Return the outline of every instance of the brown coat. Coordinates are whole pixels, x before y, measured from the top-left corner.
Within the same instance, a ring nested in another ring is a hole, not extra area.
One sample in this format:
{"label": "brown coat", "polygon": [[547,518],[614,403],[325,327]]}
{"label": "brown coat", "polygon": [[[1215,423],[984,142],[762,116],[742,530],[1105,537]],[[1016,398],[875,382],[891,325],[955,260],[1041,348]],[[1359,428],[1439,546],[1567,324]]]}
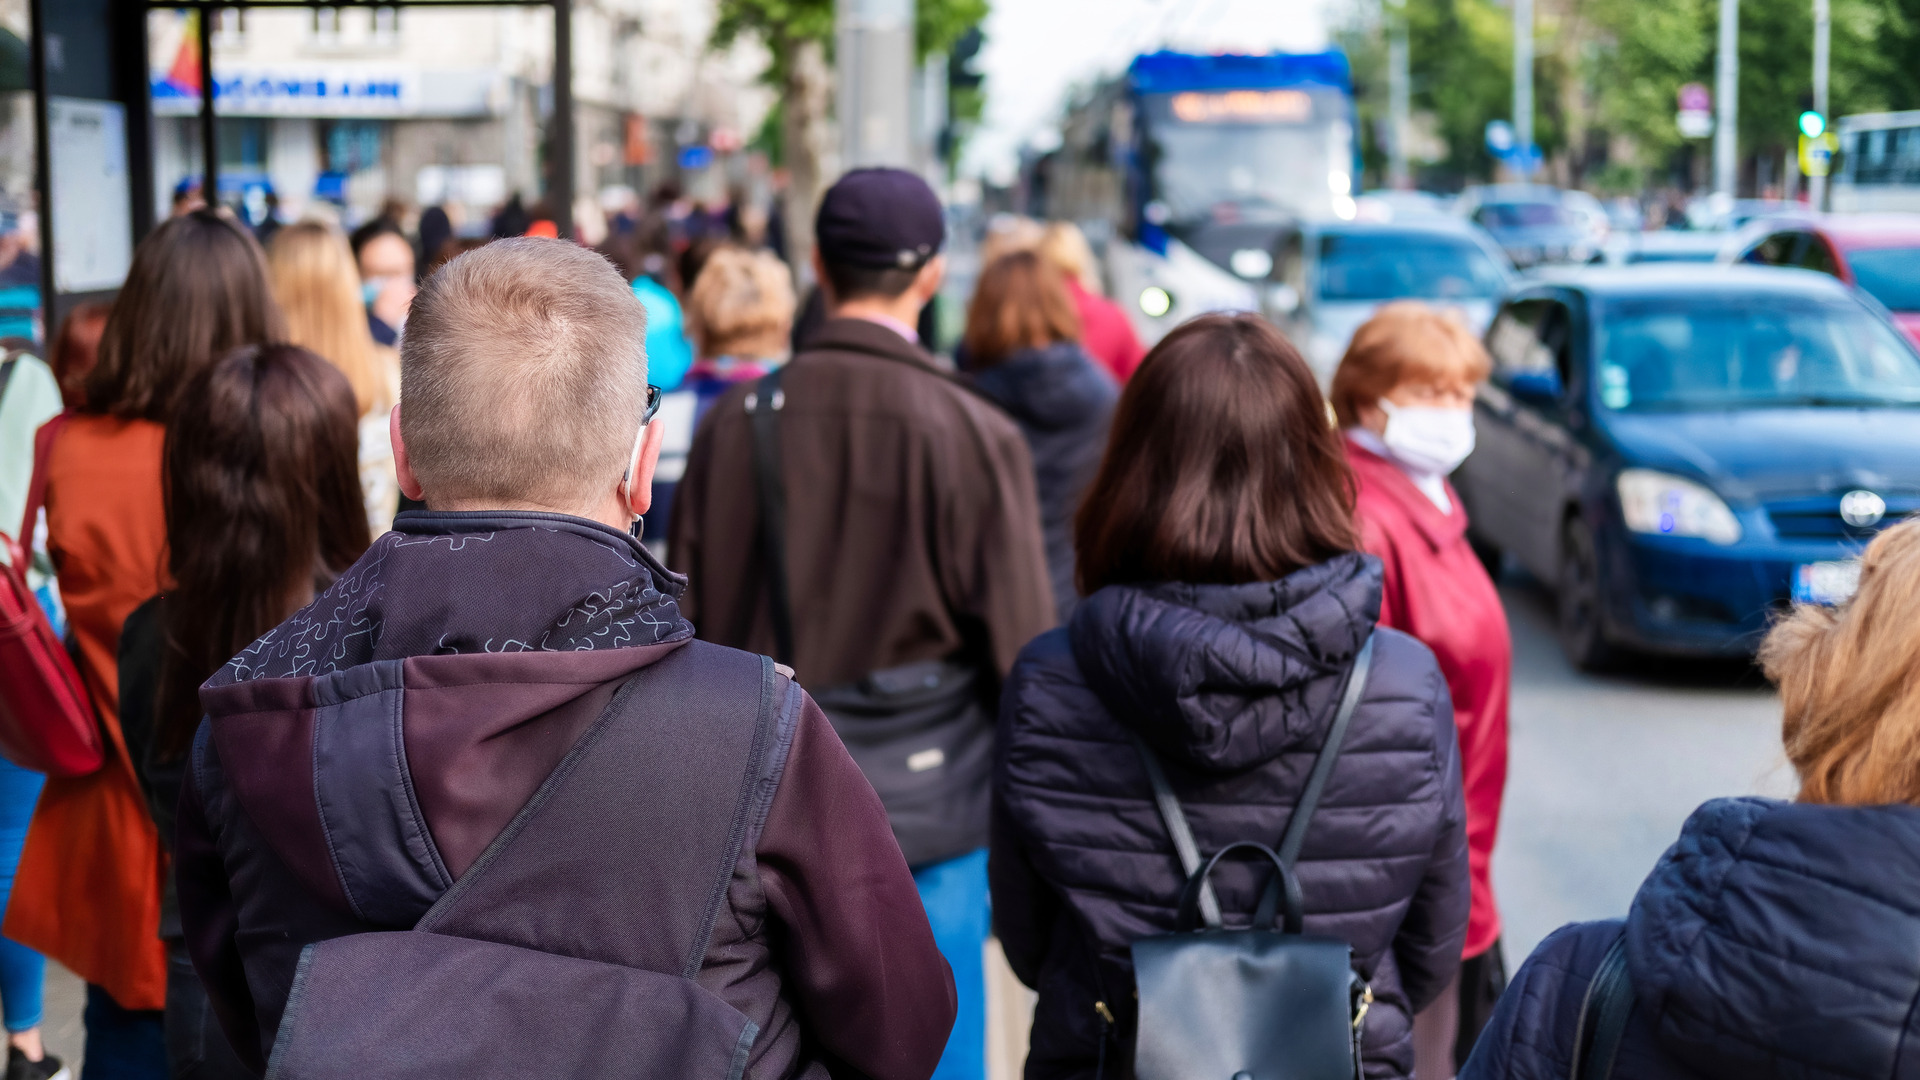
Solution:
{"label": "brown coat", "polygon": [[[785,404],[780,414],[782,463],[787,495],[787,547],[796,671],[807,686],[851,683],[868,672],[969,651],[1005,676],[1024,644],[1056,623],[1027,444],[1011,418],[940,371],[928,354],[884,326],[856,319],[835,319],[825,325],[783,378]],[[733,387],[708,411],[696,435],[673,511],[667,552],[673,568],[689,575],[692,585],[680,605],[704,640],[767,654],[775,641],[760,558],[751,429],[743,402],[751,383]]]}

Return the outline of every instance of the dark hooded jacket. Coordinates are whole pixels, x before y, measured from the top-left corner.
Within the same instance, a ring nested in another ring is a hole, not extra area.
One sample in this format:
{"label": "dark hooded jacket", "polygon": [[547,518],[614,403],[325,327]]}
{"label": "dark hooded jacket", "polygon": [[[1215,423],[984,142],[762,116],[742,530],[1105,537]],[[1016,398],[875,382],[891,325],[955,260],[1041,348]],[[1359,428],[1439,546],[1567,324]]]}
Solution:
{"label": "dark hooded jacket", "polygon": [[1058,614],[1064,623],[1079,600],[1074,578],[1073,520],[1084,492],[1096,474],[1104,452],[1119,391],[1111,376],[1099,368],[1078,343],[1064,341],[1044,348],[1019,350],[999,364],[971,373],[975,387],[1010,413],[1025,436],[1034,465],[1049,572]]}
{"label": "dark hooded jacket", "polygon": [[[1306,931],[1347,940],[1376,997],[1364,1027],[1367,1076],[1408,1077],[1414,1064],[1409,1018],[1439,995],[1457,971],[1470,906],[1464,812],[1449,693],[1430,651],[1405,634],[1376,628],[1381,570],[1374,557],[1348,553],[1275,582],[1234,585],[1107,586],[1085,599],[1067,627],[1041,636],[1023,652],[1004,695],[1000,723],[990,870],[995,924],[1014,972],[1038,993],[1027,1078],[1093,1077],[1104,1028],[1094,1002],[1104,1002],[1117,1017],[1106,1060],[1129,1061],[1134,1017],[1130,943],[1172,930],[1183,874],[1128,732],[1135,731],[1160,754],[1203,852],[1248,838],[1276,846],[1331,723],[1352,660],[1370,631],[1377,640],[1370,678],[1296,865],[1305,893]],[[1230,862],[1213,879],[1229,926],[1247,924],[1266,875],[1249,862]]]}
{"label": "dark hooded jacket", "polygon": [[[537,513],[407,513],[319,598],[237,656],[201,689],[219,766],[192,773],[181,798],[176,844],[180,914],[187,945],[229,1039],[256,1070],[272,1047],[303,946],[345,934],[406,928],[476,861],[633,674],[689,645],[694,633],[675,603],[685,584],[624,533],[579,518]],[[694,979],[757,1024],[748,1077],[824,1077],[836,1061],[875,1078],[927,1076],[943,1050],[954,1012],[954,990],[880,803],[811,699],[801,693],[778,718],[730,886]],[[427,834],[338,829],[339,807],[360,805],[366,783],[316,738],[315,708],[358,708],[376,719],[400,711],[400,782]],[[236,804],[262,845],[219,845],[220,809]],[[410,889],[366,887],[368,867],[418,868],[373,880],[420,883]],[[568,904],[568,879],[555,875],[550,902]],[[675,843],[675,821],[658,822],[659,844]]]}
{"label": "dark hooded jacket", "polygon": [[1462,1080],[1558,1080],[1568,1075],[1576,1026],[1588,985],[1610,945],[1623,934],[1635,1000],[1611,1075],[1619,1080],[1887,1080],[1920,1074],[1920,808],[1819,806],[1743,798],[1714,800],[1697,809],[1636,896],[1626,919],[1570,925],[1549,936],[1525,962],[1503,997],[1462,1073]]}

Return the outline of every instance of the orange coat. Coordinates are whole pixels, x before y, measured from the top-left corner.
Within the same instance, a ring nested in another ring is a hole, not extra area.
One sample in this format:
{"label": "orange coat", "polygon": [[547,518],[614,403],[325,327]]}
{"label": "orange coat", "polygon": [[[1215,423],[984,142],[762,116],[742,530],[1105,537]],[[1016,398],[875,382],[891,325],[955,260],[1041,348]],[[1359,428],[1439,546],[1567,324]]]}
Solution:
{"label": "orange coat", "polygon": [[46,494],[48,546],[79,655],[79,671],[101,716],[109,743],[104,768],[84,778],[48,779],[32,820],[3,926],[5,936],[53,957],[129,1009],[163,1009],[166,983],[165,955],[158,933],[163,865],[159,843],[118,722],[117,651],[122,624],[134,608],[161,590],[166,574],[161,469],[164,428],[155,422],[80,415],[70,420],[51,446]]}

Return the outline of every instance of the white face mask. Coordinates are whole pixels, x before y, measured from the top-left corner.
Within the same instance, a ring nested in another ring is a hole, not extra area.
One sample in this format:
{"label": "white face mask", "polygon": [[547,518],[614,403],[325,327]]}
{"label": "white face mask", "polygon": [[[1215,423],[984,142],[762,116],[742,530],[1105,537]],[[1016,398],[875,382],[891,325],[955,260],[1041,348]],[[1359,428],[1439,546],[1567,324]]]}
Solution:
{"label": "white face mask", "polygon": [[1382,440],[1394,458],[1401,464],[1414,472],[1442,476],[1452,473],[1476,447],[1472,408],[1443,408],[1424,406],[1397,406],[1382,397],[1378,403],[1389,419]]}

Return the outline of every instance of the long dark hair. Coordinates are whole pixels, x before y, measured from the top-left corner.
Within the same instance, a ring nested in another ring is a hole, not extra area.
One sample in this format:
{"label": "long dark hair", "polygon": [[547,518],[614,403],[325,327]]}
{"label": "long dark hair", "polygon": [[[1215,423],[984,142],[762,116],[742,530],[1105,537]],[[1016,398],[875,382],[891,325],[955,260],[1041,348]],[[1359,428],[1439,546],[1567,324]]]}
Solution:
{"label": "long dark hair", "polygon": [[84,383],[84,412],[169,423],[182,404],[190,384],[211,362],[238,347],[285,339],[282,315],[271,291],[263,252],[247,230],[218,211],[198,210],[165,222],[140,242],[124,285],[115,300],[99,344],[98,359]]}
{"label": "long dark hair", "polygon": [[1151,351],[1127,384],[1118,404],[1104,460],[1076,519],[1077,574],[1083,594],[1113,583],[1169,581],[1230,584],[1272,580],[1360,546],[1353,518],[1354,480],[1317,383],[1301,355],[1277,330],[1256,315],[1204,315],[1178,326]]}
{"label": "long dark hair", "polygon": [[351,386],[338,369],[308,350],[288,345],[244,348],[221,359],[194,380],[165,436],[163,473],[169,568],[174,584],[166,599],[155,745],[168,758],[185,751],[201,716],[196,689],[228,659],[298,609],[365,551],[370,538],[357,470],[357,405]]}

